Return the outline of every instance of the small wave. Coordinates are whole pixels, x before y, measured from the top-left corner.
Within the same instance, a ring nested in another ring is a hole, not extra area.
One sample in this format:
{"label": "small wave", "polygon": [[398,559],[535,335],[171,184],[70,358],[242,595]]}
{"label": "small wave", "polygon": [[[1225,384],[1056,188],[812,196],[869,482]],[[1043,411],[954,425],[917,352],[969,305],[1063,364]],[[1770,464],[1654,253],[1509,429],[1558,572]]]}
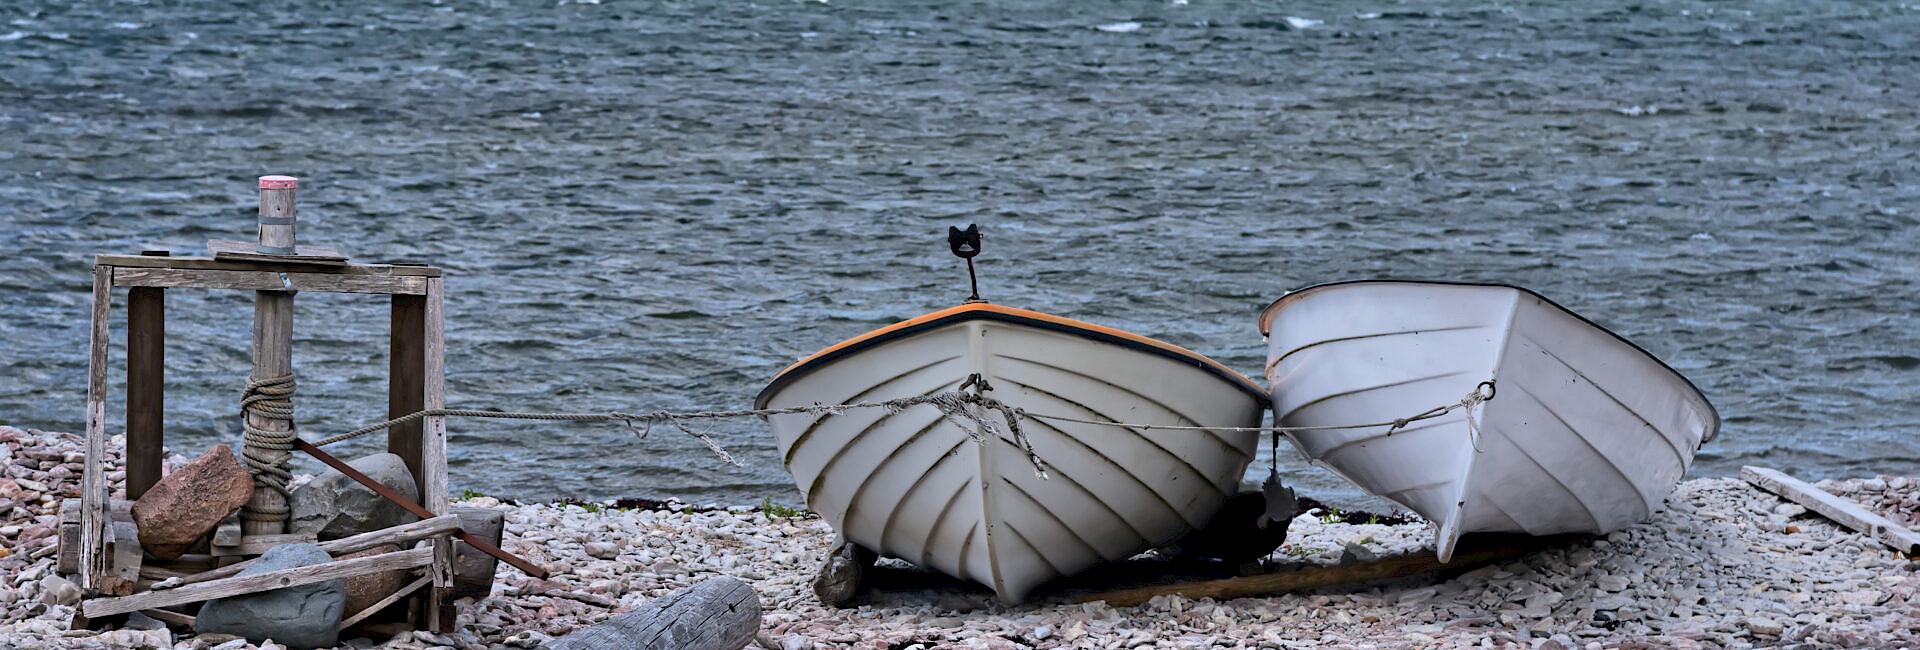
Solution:
{"label": "small wave", "polygon": [[1096,26],[1095,29],[1099,31],[1111,33],[1131,33],[1139,31],[1142,26],[1139,22],[1127,21]]}

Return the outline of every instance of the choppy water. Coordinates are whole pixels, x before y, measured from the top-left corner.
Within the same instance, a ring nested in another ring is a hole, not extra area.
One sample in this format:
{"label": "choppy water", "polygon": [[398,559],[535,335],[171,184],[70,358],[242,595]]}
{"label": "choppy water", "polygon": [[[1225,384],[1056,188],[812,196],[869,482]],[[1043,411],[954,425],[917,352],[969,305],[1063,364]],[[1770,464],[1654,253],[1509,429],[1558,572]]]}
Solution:
{"label": "choppy water", "polygon": [[[944,227],[978,221],[989,236],[980,269],[987,298],[1158,336],[1257,376],[1264,355],[1254,316],[1283,291],[1323,281],[1376,277],[1495,281],[1531,287],[1646,347],[1696,381],[1725,415],[1725,433],[1703,452],[1694,474],[1721,475],[1758,462],[1810,477],[1920,472],[1920,268],[1920,8],[1897,4],[1654,2],[1533,3],[1019,2],[950,3],[516,2],[91,3],[24,0],[0,10],[0,423],[82,430],[91,254],[158,248],[194,254],[208,238],[250,238],[256,174],[300,175],[303,242],[337,244],[360,262],[425,261],[447,268],[450,403],[515,409],[622,410],[744,408],[766,379],[794,358],[862,331],[954,303],[965,296],[964,271],[944,250]],[[668,495],[713,502],[799,501],[757,419],[712,425],[748,468],[722,466],[690,440],[660,431],[638,444],[617,427],[454,421],[453,486],[522,497]],[[169,294],[168,439],[181,451],[238,439],[233,411],[249,359],[250,294],[177,290]],[[302,427],[314,438],[384,414],[384,299],[301,294],[295,332]],[[1337,503],[1358,496],[1329,474],[1299,468],[1303,491]]]}

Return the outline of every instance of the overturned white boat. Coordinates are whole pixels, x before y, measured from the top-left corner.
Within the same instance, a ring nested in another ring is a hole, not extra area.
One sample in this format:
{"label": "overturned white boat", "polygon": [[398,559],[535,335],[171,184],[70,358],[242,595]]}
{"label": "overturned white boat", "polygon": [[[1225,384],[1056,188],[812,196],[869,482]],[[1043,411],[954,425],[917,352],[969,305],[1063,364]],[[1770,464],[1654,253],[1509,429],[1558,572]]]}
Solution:
{"label": "overturned white boat", "polygon": [[[1208,519],[1236,489],[1258,443],[1254,432],[1155,430],[1024,418],[1019,425],[1049,474],[1040,478],[1026,453],[1003,424],[981,443],[975,426],[951,421],[930,405],[901,409],[857,408],[834,414],[795,413],[767,417],[785,462],[811,507],[852,543],[992,588],[1003,602],[1020,602],[1040,583],[1170,542]],[[1216,362],[1179,347],[1113,329],[1032,311],[972,302],[869,332],[807,357],[778,374],[756,399],[759,409],[850,404],[937,395],[963,388],[1030,412],[1101,422],[1222,427],[1258,427],[1268,402],[1265,390]]]}
{"label": "overturned white boat", "polygon": [[1639,347],[1531,291],[1512,286],[1398,281],[1362,281],[1320,285],[1287,294],[1265,309],[1258,324],[1269,345],[1266,373],[1279,426],[1322,426],[1393,421],[1426,408],[1458,403],[1475,390],[1492,400],[1393,430],[1393,426],[1288,433],[1305,457],[1370,492],[1413,510],[1436,524],[1438,557],[1448,560],[1461,534],[1470,532],[1605,533],[1648,519],[1688,469],[1700,445],[1716,436],[1720,423],[1715,409],[1687,379]]}

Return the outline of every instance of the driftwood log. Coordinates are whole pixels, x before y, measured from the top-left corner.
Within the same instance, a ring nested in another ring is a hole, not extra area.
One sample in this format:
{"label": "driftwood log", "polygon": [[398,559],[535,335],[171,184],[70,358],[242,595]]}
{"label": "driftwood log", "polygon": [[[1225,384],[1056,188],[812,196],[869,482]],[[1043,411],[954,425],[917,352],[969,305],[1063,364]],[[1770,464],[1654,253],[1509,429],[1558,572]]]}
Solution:
{"label": "driftwood log", "polygon": [[747,584],[729,577],[717,577],[656,599],[642,608],[577,631],[541,647],[553,650],[640,649],[705,650],[738,650],[752,641],[760,626],[761,608],[757,593]]}

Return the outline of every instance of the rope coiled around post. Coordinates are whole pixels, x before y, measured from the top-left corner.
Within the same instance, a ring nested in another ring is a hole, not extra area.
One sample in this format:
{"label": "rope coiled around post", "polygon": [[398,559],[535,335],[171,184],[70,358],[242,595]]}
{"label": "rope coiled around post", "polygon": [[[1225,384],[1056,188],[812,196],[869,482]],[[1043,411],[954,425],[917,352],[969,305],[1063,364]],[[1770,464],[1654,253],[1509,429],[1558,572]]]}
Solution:
{"label": "rope coiled around post", "polygon": [[[276,377],[248,379],[241,402],[244,444],[242,458],[256,485],[271,489],[285,497],[289,494],[287,486],[292,476],[287,464],[299,434],[293,420],[294,407],[292,399],[296,386],[295,375],[289,374]],[[284,504],[276,508],[263,508],[250,503],[243,509],[242,518],[254,521],[283,521],[291,511]],[[258,428],[253,425],[254,418],[287,422],[287,431],[274,431]]]}

